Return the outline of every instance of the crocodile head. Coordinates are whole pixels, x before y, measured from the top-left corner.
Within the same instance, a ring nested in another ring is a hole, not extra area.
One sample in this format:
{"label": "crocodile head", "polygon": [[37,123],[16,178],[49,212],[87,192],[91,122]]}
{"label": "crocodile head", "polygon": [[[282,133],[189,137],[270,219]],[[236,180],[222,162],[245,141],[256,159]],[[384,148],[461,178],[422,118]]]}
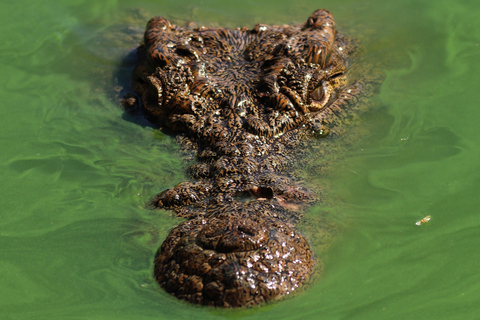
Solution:
{"label": "crocodile head", "polygon": [[250,133],[259,136],[272,137],[311,121],[313,116],[319,113],[338,98],[340,90],[345,87],[346,55],[349,45],[336,34],[334,18],[327,10],[317,10],[303,24],[295,26],[271,26],[259,24],[252,29],[241,28],[233,30],[208,28],[180,27],[161,17],[152,18],[148,23],[141,54],[143,63],[134,72],[134,87],[141,95],[144,109],[153,121],[176,132],[181,132],[193,137],[202,137],[207,140],[229,139],[233,131]]}
{"label": "crocodile head", "polygon": [[[361,89],[346,76],[348,54],[352,52],[350,41],[336,33],[333,16],[327,10],[317,10],[303,24],[291,26],[271,26],[259,24],[252,29],[240,28],[232,30],[189,26],[180,27],[161,17],[152,18],[148,23],[143,43],[138,50],[139,62],[133,72],[133,88],[140,97],[144,111],[151,120],[170,132],[177,133],[193,147],[200,163],[189,168],[190,176],[198,181],[182,183],[158,195],[153,202],[156,207],[174,210],[181,216],[191,218],[172,230],[155,257],[155,279],[170,293],[181,299],[200,304],[227,307],[247,306],[282,297],[292,292],[308,280],[314,264],[313,256],[306,239],[293,229],[292,211],[297,211],[299,202],[309,198],[309,193],[295,186],[289,174],[284,174],[298,155],[299,137],[304,130],[317,130],[335,114],[343,113],[343,107]],[[251,199],[246,201],[237,195],[250,194]]]}

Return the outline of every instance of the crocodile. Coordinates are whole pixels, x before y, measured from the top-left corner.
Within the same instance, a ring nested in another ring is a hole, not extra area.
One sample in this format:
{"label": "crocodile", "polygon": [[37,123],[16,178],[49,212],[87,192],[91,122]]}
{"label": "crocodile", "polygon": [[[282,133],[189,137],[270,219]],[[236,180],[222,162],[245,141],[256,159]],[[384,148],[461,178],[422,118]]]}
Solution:
{"label": "crocodile", "polygon": [[154,260],[154,278],[168,293],[192,303],[220,307],[237,307],[252,306],[286,296],[307,283],[317,262],[306,239],[295,228],[303,211],[318,199],[317,193],[304,185],[294,176],[293,167],[302,161],[311,142],[333,136],[335,129],[345,121],[370,90],[371,82],[364,77],[350,73],[352,57],[357,47],[353,40],[337,32],[332,14],[323,8],[312,13],[303,24],[274,26],[258,24],[252,28],[231,29],[200,27],[191,24],[181,27],[162,17],[155,17],[148,22],[143,41],[137,49],[138,61],[132,73],[132,87],[135,93],[125,95],[123,103],[126,108],[140,107],[148,119],[176,138],[183,148],[194,152],[197,161],[186,170],[190,179],[160,193],[152,199],[151,206],[172,211],[186,220],[172,230],[156,253]]}

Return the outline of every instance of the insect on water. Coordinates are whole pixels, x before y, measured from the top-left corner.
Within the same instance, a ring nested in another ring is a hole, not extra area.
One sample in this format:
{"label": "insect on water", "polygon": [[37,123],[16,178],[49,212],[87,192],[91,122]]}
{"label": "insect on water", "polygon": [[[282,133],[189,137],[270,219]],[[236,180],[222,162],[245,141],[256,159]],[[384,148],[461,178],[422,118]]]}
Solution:
{"label": "insect on water", "polygon": [[431,220],[431,216],[429,215],[426,216],[420,220],[415,223],[417,225],[421,225],[427,223]]}

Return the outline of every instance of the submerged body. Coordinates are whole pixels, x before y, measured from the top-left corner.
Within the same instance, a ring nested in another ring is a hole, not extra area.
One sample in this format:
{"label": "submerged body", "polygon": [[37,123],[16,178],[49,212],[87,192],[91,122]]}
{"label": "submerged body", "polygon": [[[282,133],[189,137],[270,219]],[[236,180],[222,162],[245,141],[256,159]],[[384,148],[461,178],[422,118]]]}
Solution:
{"label": "submerged body", "polygon": [[[184,147],[195,151],[198,162],[187,169],[191,179],[161,193],[152,202],[153,206],[174,211],[188,220],[172,230],[155,257],[155,278],[170,294],[193,303],[226,307],[237,307],[253,305],[285,296],[298,288],[308,280],[315,263],[308,241],[296,231],[294,226],[302,210],[316,199],[316,194],[298,183],[292,175],[292,166],[302,155],[311,137],[323,137],[348,116],[349,110],[366,91],[369,83],[364,77],[354,78],[347,73],[350,54],[355,50],[348,39],[336,33],[333,16],[327,10],[316,10],[304,24],[293,26],[269,26],[260,24],[249,30],[245,28],[231,30],[189,26],[179,27],[160,17],[153,18],[148,23],[143,45],[138,49],[139,61],[133,72],[133,86],[149,119],[175,135]],[[131,104],[135,97],[126,97],[125,104]]]}

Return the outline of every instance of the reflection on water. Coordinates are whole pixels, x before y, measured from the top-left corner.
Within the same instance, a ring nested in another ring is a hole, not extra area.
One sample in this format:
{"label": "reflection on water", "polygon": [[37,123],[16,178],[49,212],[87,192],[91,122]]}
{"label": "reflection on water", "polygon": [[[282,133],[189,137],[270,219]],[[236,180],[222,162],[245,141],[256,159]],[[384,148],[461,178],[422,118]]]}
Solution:
{"label": "reflection on water", "polygon": [[[319,5],[309,1],[228,2],[212,1],[201,4],[185,1],[79,1],[66,3],[17,1],[1,4],[0,62],[2,66],[0,120],[1,147],[0,276],[0,314],[3,319],[121,319],[238,318],[287,319],[310,318],[339,319],[464,319],[477,317],[480,260],[474,249],[479,245],[478,191],[479,184],[478,81],[480,46],[479,3],[466,1],[404,2],[364,1],[324,1],[321,6],[334,12],[339,29],[356,35],[364,45],[364,53],[370,60],[381,59],[387,66],[387,78],[375,103],[378,107],[364,117],[369,134],[343,154],[328,181],[330,193],[343,202],[321,203],[307,213],[307,223],[327,220],[339,231],[335,244],[324,253],[324,274],[304,292],[291,299],[246,310],[217,310],[192,306],[167,296],[151,278],[153,254],[172,226],[180,221],[168,213],[147,211],[143,205],[157,192],[183,180],[182,159],[170,137],[155,138],[155,129],[123,114],[115,99],[128,77],[129,53],[137,45],[147,18],[160,13],[181,24],[189,20],[216,25],[230,26],[300,22]],[[414,223],[429,214],[431,222],[417,227]],[[319,236],[309,229],[312,239]]]}

